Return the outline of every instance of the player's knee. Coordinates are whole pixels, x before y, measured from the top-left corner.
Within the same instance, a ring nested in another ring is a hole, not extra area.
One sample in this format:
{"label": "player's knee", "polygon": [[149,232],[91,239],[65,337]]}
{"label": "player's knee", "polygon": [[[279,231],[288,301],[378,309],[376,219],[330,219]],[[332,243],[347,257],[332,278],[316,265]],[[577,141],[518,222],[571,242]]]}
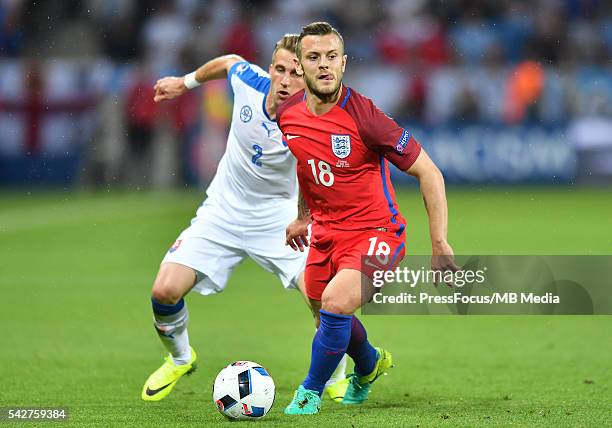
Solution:
{"label": "player's knee", "polygon": [[161,276],[156,279],[153,286],[152,292],[152,296],[157,302],[168,305],[173,305],[179,302],[183,296],[176,286],[174,286],[170,276]]}
{"label": "player's knee", "polygon": [[334,314],[351,315],[353,311],[352,308],[347,299],[346,299],[341,296],[337,296],[333,294],[327,295],[324,293],[321,300],[321,309]]}

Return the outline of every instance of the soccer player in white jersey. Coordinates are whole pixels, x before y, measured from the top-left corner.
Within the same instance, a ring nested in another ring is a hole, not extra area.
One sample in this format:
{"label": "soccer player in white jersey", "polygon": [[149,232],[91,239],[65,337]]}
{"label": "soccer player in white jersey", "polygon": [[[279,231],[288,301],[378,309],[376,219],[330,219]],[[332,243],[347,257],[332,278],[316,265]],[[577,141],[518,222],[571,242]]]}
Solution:
{"label": "soccer player in white jersey", "polygon": [[[295,51],[298,35],[285,35],[276,45],[268,73],[236,55],[226,55],[213,59],[185,77],[164,77],[154,86],[156,102],[172,99],[208,80],[227,78],[234,97],[232,120],[225,153],[220,161],[216,175],[207,190],[207,197],[188,228],[183,231],[164,257],[152,289],[152,302],[155,327],[162,342],[170,354],[162,366],[152,373],[143,386],[141,397],[146,401],[159,401],[167,396],[181,377],[193,371],[197,355],[189,343],[187,328],[188,315],[184,297],[192,288],[205,296],[223,291],[233,269],[248,256],[265,269],[276,274],[285,288],[297,288],[304,294],[303,272],[306,258],[304,252],[296,252],[285,245],[285,229],[297,216],[297,196],[296,161],[284,142],[275,121],[276,108],[289,97],[304,87],[303,79],[297,72]],[[328,392],[331,398],[340,402],[346,388],[345,371],[346,361],[342,360],[329,382]],[[306,225],[311,219],[303,213],[302,218]]]}

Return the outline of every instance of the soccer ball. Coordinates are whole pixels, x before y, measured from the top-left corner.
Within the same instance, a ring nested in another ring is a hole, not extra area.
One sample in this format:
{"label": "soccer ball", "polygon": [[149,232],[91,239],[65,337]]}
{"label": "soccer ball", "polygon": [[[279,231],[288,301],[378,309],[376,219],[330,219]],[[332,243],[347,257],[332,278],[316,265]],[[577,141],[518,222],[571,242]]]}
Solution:
{"label": "soccer ball", "polygon": [[261,418],[266,415],[273,405],[275,394],[275,385],[269,373],[259,364],[249,361],[236,361],[220,371],[215,380],[213,388],[213,400],[220,413],[230,419],[240,419],[244,420]]}

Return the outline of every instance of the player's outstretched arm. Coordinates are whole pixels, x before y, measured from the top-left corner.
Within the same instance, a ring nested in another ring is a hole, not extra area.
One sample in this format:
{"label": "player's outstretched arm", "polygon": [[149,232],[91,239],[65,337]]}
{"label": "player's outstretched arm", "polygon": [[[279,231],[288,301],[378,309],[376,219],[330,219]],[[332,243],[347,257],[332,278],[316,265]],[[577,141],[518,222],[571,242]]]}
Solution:
{"label": "player's outstretched arm", "polygon": [[226,78],[229,71],[233,64],[245,60],[237,55],[231,54],[218,57],[210,60],[193,72],[181,77],[177,77],[171,76],[162,78],[157,81],[154,87],[155,94],[154,101],[159,102],[165,100],[171,100],[198,86],[207,81],[212,80]]}
{"label": "player's outstretched arm", "polygon": [[448,210],[445,189],[445,185],[443,175],[427,154],[423,148],[416,160],[406,172],[419,180],[421,193],[423,197],[429,220],[430,235],[432,243],[432,269],[437,270],[459,270],[454,261],[454,255],[453,250],[447,240],[448,222]]}

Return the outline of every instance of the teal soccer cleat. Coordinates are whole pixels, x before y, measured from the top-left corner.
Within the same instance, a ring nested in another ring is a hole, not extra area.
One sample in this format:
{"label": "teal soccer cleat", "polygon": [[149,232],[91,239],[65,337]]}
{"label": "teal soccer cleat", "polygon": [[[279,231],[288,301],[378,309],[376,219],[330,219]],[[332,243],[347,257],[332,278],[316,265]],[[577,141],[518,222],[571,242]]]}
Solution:
{"label": "teal soccer cleat", "polygon": [[349,376],[349,385],[343,398],[342,403],[347,405],[354,404],[361,404],[367,399],[371,388],[371,384],[379,377],[385,373],[389,368],[393,366],[392,356],[389,352],[381,348],[376,348],[378,358],[374,369],[370,374],[363,376],[359,376],[354,373]]}
{"label": "teal soccer cleat", "polygon": [[321,399],[317,391],[309,390],[300,385],[295,392],[292,402],[285,408],[284,413],[288,415],[307,415],[316,414],[320,411],[321,403]]}

